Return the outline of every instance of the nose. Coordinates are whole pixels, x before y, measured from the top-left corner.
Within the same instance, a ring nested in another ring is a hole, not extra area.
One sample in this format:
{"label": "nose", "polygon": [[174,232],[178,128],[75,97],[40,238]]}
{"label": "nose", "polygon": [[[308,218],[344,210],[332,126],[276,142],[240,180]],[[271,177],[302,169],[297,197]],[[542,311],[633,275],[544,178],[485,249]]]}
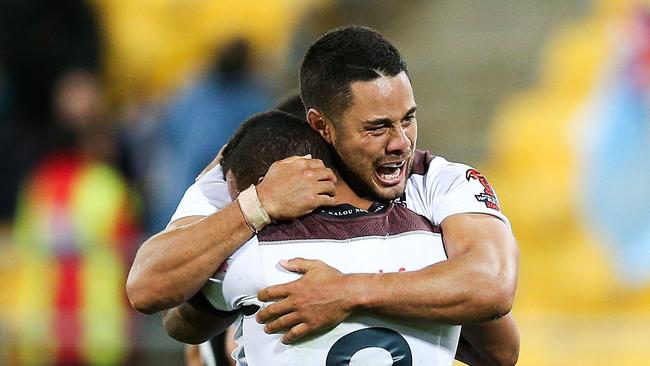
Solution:
{"label": "nose", "polygon": [[392,129],[390,139],[387,146],[387,153],[392,154],[402,154],[410,149],[411,145],[411,139],[407,136],[406,131],[401,125],[399,125]]}

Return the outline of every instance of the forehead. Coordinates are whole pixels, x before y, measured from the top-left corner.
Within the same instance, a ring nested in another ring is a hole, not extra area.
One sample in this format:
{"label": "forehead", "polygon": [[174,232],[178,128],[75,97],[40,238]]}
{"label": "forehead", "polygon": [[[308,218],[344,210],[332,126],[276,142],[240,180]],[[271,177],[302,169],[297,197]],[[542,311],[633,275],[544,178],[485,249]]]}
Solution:
{"label": "forehead", "polygon": [[363,121],[386,118],[396,121],[401,120],[408,111],[415,106],[415,102],[413,92],[410,81],[405,72],[401,73],[391,77],[382,77],[369,81],[356,81],[351,84],[352,100],[352,104],[344,111],[343,115],[344,119],[353,119]]}

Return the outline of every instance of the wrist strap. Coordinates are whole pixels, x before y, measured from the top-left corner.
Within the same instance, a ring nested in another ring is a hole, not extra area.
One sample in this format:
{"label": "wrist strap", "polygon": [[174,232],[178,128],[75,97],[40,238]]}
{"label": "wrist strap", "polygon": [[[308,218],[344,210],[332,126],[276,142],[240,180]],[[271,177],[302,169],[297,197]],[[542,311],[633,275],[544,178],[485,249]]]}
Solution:
{"label": "wrist strap", "polygon": [[240,193],[237,199],[238,201],[246,223],[251,230],[255,233],[257,233],[267,225],[271,223],[271,219],[263,207],[258,197],[255,186],[252,185]]}

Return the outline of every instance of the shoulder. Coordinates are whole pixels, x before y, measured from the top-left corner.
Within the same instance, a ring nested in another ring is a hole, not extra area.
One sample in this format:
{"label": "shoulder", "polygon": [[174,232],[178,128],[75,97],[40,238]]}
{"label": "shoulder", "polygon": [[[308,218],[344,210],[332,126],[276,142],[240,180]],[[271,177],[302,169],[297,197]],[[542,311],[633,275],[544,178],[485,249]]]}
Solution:
{"label": "shoulder", "polygon": [[221,167],[217,165],[198,176],[194,183],[187,189],[178,205],[176,210],[170,219],[170,223],[182,218],[192,216],[208,216],[228,205],[231,201]]}
{"label": "shoulder", "polygon": [[[204,169],[196,178],[195,181],[200,180],[204,175],[219,176],[223,180],[223,172],[220,164],[221,158],[221,151]],[[221,149],[225,148],[225,146]]]}
{"label": "shoulder", "polygon": [[403,204],[395,204],[393,209],[389,213],[387,223],[388,229],[386,230],[394,235],[408,232],[419,231],[435,233],[441,233],[440,227],[431,223],[431,221],[422,215],[408,208]]}
{"label": "shoulder", "polygon": [[430,165],[434,158],[434,155],[430,151],[420,150],[415,150],[414,156],[412,165],[411,174],[420,175],[424,175],[428,172]]}
{"label": "shoulder", "polygon": [[447,160],[443,157],[439,156],[434,156],[431,152],[427,151],[416,150],[408,183],[410,185],[419,186],[426,181],[427,186],[436,185],[451,185],[467,178],[467,173],[474,169],[470,166],[462,163],[452,162]]}
{"label": "shoulder", "polygon": [[218,181],[221,182],[225,182],[224,174],[221,166],[219,162],[215,159],[195,178],[195,183],[201,183]]}
{"label": "shoulder", "polygon": [[498,217],[507,222],[506,218],[501,214],[496,193],[486,178],[475,169],[468,165],[449,161],[442,157],[433,157],[431,153],[419,152],[414,160],[413,171],[407,183],[406,192],[406,202],[409,208],[427,217],[435,224],[439,224],[448,216],[459,213],[487,213]]}
{"label": "shoulder", "polygon": [[416,150],[415,152],[411,169],[411,176],[428,176],[451,175],[457,176],[458,175],[464,176],[466,171],[472,168],[470,166],[462,163],[448,161],[448,160],[441,156],[435,156],[430,151],[422,150]]}

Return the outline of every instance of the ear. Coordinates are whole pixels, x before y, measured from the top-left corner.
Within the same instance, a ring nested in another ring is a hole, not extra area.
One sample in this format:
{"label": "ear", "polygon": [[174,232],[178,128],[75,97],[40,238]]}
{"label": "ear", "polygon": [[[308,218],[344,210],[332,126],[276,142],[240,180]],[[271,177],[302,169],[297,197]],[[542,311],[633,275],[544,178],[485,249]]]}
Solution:
{"label": "ear", "polygon": [[333,127],[330,121],[326,119],[323,113],[311,107],[307,112],[307,120],[311,127],[318,132],[321,136],[328,144],[332,144],[332,137]]}

